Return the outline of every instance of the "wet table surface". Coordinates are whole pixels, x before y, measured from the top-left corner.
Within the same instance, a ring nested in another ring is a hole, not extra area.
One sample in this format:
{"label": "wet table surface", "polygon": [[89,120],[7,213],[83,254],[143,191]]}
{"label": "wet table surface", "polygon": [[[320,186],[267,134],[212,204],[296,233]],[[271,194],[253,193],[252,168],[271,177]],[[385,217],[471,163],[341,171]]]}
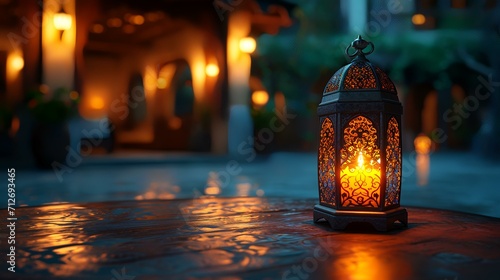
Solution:
{"label": "wet table surface", "polygon": [[[151,279],[385,279],[500,279],[500,219],[449,211],[409,207],[409,228],[383,233],[372,231],[368,228],[351,228],[346,231],[333,231],[325,224],[314,224],[311,217],[315,200],[305,200],[270,198],[198,198],[193,200],[156,200],[50,205],[16,209],[16,273],[8,272],[4,261],[0,279],[110,279],[114,280]],[[4,257],[8,232],[1,230],[2,253]],[[2,209],[3,220],[6,221],[6,210]]]}

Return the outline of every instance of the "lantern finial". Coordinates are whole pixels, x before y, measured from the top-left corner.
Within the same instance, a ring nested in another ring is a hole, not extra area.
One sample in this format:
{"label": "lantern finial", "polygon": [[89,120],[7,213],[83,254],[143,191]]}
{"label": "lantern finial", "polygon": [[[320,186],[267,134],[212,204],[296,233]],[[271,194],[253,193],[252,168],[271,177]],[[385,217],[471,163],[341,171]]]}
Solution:
{"label": "lantern finial", "polygon": [[[367,55],[371,54],[374,50],[374,46],[372,42],[369,42],[365,40],[360,36],[362,35],[358,35],[358,37],[347,47],[345,51],[346,55],[347,55],[352,58],[356,56],[359,57],[365,58],[365,55]],[[371,50],[367,52],[363,52],[364,49],[369,45],[371,46]],[[349,53],[349,48],[353,47],[356,51],[352,54]]]}

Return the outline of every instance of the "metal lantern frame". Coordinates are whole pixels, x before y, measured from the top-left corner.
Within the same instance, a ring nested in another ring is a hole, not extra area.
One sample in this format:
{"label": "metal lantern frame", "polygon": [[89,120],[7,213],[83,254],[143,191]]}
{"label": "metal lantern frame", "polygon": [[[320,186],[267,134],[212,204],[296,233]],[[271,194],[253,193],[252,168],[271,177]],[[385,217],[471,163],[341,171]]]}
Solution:
{"label": "metal lantern frame", "polygon": [[369,223],[377,230],[386,231],[396,227],[396,220],[407,227],[407,210],[400,206],[402,161],[401,142],[401,119],[403,108],[398,98],[396,88],[393,83],[383,71],[369,62],[366,56],[374,51],[374,45],[359,36],[346,49],[346,54],[353,59],[351,63],[338,70],[326,85],[318,111],[320,131],[318,155],[318,174],[319,204],[314,207],[314,223],[324,218],[333,229],[345,229],[348,224],[356,222]]}

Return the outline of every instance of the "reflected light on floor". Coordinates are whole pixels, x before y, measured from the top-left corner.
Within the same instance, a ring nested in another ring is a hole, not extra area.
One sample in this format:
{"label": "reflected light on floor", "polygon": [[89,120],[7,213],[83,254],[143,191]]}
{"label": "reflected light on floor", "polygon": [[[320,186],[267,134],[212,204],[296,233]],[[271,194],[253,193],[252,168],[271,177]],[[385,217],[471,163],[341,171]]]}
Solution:
{"label": "reflected light on floor", "polygon": [[330,278],[337,279],[362,280],[381,279],[408,279],[404,277],[402,278],[395,277],[398,276],[411,275],[411,269],[407,266],[409,265],[402,262],[398,262],[398,257],[388,255],[387,258],[381,258],[382,252],[379,252],[377,248],[358,246],[360,247],[351,248],[352,252],[335,260],[332,273],[328,274],[336,276]]}
{"label": "reflected light on floor", "polygon": [[216,172],[210,172],[208,177],[206,186],[204,191],[206,195],[210,195],[214,196],[219,195],[221,191],[220,182],[220,181]]}
{"label": "reflected light on floor", "polygon": [[260,197],[264,196],[265,192],[263,191],[265,190],[259,189],[256,191],[256,195]]}
{"label": "reflected light on floor", "polygon": [[200,198],[194,199],[187,202],[184,206],[179,209],[186,224],[202,232],[214,232],[214,227],[210,220],[216,217],[220,222],[217,226],[216,232],[221,233],[229,229],[232,231],[238,230],[238,236],[234,237],[234,241],[241,244],[249,244],[257,240],[256,236],[262,233],[252,223],[261,221],[262,216],[248,214],[270,206],[266,201],[258,198],[247,198],[238,200],[227,204],[218,200],[218,198],[205,196],[201,196]]}
{"label": "reflected light on floor", "polygon": [[250,183],[239,183],[236,185],[237,195],[238,196],[248,196],[252,186]]}
{"label": "reflected light on floor", "polygon": [[424,134],[420,134],[415,138],[414,142],[415,150],[417,154],[416,160],[417,176],[417,185],[424,186],[428,184],[428,180],[430,167],[430,159],[429,155],[432,146],[432,142],[430,138]]}
{"label": "reflected light on floor", "polygon": [[173,186],[166,182],[151,182],[146,191],[142,194],[136,196],[135,199],[138,200],[160,199],[164,199],[168,200],[175,199],[177,195],[181,190],[179,186],[173,185]]}
{"label": "reflected light on floor", "polygon": [[[90,241],[93,237],[85,234],[82,228],[75,228],[75,225],[85,221],[85,219],[76,215],[54,214],[65,210],[86,209],[85,207],[68,204],[66,205],[56,205],[43,208],[46,213],[38,217],[36,222],[32,226],[37,230],[38,234],[28,241],[28,246],[32,246],[35,250],[26,254],[26,258],[20,258],[18,263],[19,267],[25,266],[27,261],[32,262],[34,266],[41,270],[48,270],[53,276],[64,277],[69,277],[74,276],[85,270],[90,270],[94,268],[100,257],[92,254],[92,247],[84,244]],[[58,221],[49,223],[46,221]]]}

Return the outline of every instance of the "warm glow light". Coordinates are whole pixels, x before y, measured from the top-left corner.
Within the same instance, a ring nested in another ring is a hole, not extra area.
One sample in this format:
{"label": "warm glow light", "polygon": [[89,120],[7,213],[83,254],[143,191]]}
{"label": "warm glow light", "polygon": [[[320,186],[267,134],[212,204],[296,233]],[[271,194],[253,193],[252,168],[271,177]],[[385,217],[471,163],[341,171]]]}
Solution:
{"label": "warm glow light", "polygon": [[71,15],[68,14],[61,10],[61,11],[55,14],[54,15],[53,22],[54,20],[54,26],[56,30],[63,31],[68,30],[71,28],[72,24],[72,19]]}
{"label": "warm glow light", "polygon": [[417,175],[417,185],[424,186],[428,184],[428,180],[430,167],[430,161],[429,152],[431,151],[432,143],[430,138],[424,134],[420,134],[415,138],[414,142],[415,150],[417,153],[416,161]]}
{"label": "warm glow light", "polygon": [[141,15],[134,15],[136,16],[131,16],[130,19],[130,23],[132,23],[136,25],[142,25],[144,22],[144,17]]}
{"label": "warm glow light", "polygon": [[[73,22],[75,19],[75,0],[67,0],[63,1],[43,1],[43,14],[40,16],[42,21],[41,26],[41,54],[43,62],[41,67],[43,68],[43,83],[50,85],[51,89],[62,88],[72,88],[74,84],[75,54],[76,34],[77,25]],[[62,3],[64,6],[64,10],[58,10]]]}
{"label": "warm glow light", "polygon": [[349,254],[343,254],[338,258],[334,260],[332,265],[326,268],[328,277],[324,278],[335,279],[365,280],[372,279],[411,279],[412,271],[407,262],[397,256],[385,256],[381,258],[384,252],[376,246],[371,245],[355,245],[349,248]]}
{"label": "warm glow light", "polygon": [[208,64],[205,69],[206,74],[211,77],[214,77],[218,75],[219,73],[219,67],[215,64]]}
{"label": "warm glow light", "polygon": [[115,28],[123,26],[122,25],[122,20],[119,18],[110,18],[109,20],[108,18],[107,25],[110,27],[115,27]]}
{"label": "warm glow light", "polygon": [[165,89],[167,86],[167,82],[165,78],[161,77],[157,79],[157,88],[160,89]]}
{"label": "warm glow light", "polygon": [[14,137],[17,133],[20,127],[20,121],[18,117],[16,115],[14,118],[13,116],[11,123],[11,127],[9,131],[9,135],[12,137]]}
{"label": "warm glow light", "polygon": [[79,95],[79,93],[75,91],[71,91],[69,95],[70,99],[74,100],[78,99]]}
{"label": "warm glow light", "polygon": [[205,194],[208,195],[216,195],[220,194],[220,188],[217,186],[208,186],[205,190]]}
{"label": "warm glow light", "polygon": [[146,67],[144,71],[143,78],[144,88],[147,95],[147,96],[151,96],[156,92],[157,86],[157,75],[156,68],[152,66],[146,66]]}
{"label": "warm glow light", "polygon": [[18,71],[22,70],[24,66],[24,60],[21,56],[17,54],[13,54],[10,58],[8,63],[12,70],[17,72]]}
{"label": "warm glow light", "polygon": [[[381,203],[381,177],[380,150],[377,145],[377,130],[373,127],[373,123],[367,118],[363,116],[359,116],[352,119],[344,129],[344,142],[343,147],[340,151],[342,160],[339,167],[340,173],[340,182],[339,195],[341,198],[340,205],[344,207],[379,207]],[[328,120],[323,122],[321,131],[320,155],[330,157],[334,156],[329,138],[334,134],[332,121]],[[325,165],[324,161],[320,161],[319,169],[329,173],[325,176],[335,176],[335,167],[329,163]],[[323,175],[323,178],[328,178]]]}
{"label": "warm glow light", "polygon": [[428,184],[429,173],[430,169],[430,156],[427,154],[417,154],[416,159],[417,179],[417,184],[420,186],[424,186]]}
{"label": "warm glow light", "polygon": [[[376,182],[380,182],[381,173],[380,168],[378,168],[372,160],[370,164],[365,164],[365,159],[361,150],[358,155],[356,167],[348,166],[341,170],[340,177],[343,178],[348,178],[344,181],[349,184],[348,185],[347,189],[355,190],[356,194],[357,203],[364,204],[362,200],[369,200],[371,193],[377,190]],[[372,203],[368,203],[369,205],[373,205]]]}
{"label": "warm glow light", "polygon": [[157,80],[157,85],[158,89],[164,89],[169,87],[171,83],[173,77],[177,68],[176,64],[175,63],[171,63],[162,67],[159,72],[159,77]]}
{"label": "warm glow light", "polygon": [[103,32],[104,30],[104,26],[101,24],[94,24],[91,29],[91,32],[95,33],[99,33],[98,34]]}
{"label": "warm glow light", "polygon": [[420,135],[416,137],[414,141],[415,151],[419,154],[428,154],[430,151],[432,144],[432,142],[430,138],[424,134],[420,134]]}
{"label": "warm glow light", "polygon": [[95,96],[90,99],[90,107],[95,110],[100,110],[104,108],[105,104],[104,105],[104,101],[101,97],[97,96]]}
{"label": "warm glow light", "polygon": [[412,20],[413,24],[417,25],[421,25],[425,23],[426,19],[426,17],[422,14],[415,14],[414,16],[413,14]]}
{"label": "warm glow light", "polygon": [[144,194],[142,194],[135,196],[136,201],[137,200],[156,199],[175,199],[178,192],[179,194],[180,190],[180,187],[175,185],[173,187],[170,183],[166,182],[158,182],[152,181],[147,189]]}
{"label": "warm glow light", "polygon": [[178,117],[173,117],[169,119],[168,124],[168,125],[171,129],[176,130],[180,129],[182,126],[182,119],[181,119]]}
{"label": "warm glow light", "polygon": [[252,101],[255,105],[259,106],[263,106],[268,103],[269,98],[269,94],[267,93],[268,92],[263,90],[259,90],[252,93]]}
{"label": "warm glow light", "polygon": [[252,186],[250,183],[246,182],[244,183],[240,183],[236,184],[237,196],[248,196]]}
{"label": "warm glow light", "polygon": [[45,84],[43,84],[39,86],[39,91],[44,94],[48,94],[49,90],[49,86]]}
{"label": "warm glow light", "polygon": [[250,37],[246,37],[241,39],[240,38],[239,46],[241,51],[245,53],[252,53],[255,51],[256,47],[256,42],[254,38]]}
{"label": "warm glow light", "polygon": [[204,191],[206,195],[216,195],[220,194],[221,190],[219,178],[217,173],[213,172],[210,172],[207,180],[207,184]]}
{"label": "warm glow light", "polygon": [[[314,207],[313,222],[325,220],[334,230],[343,230],[353,223],[371,224],[376,231],[386,231],[399,227],[395,222],[400,222],[403,227],[408,227],[408,214],[406,209],[400,206],[402,170],[402,134],[400,130],[402,110],[395,85],[380,68],[372,65],[365,56],[375,50],[373,43],[365,40],[359,35],[344,52],[352,59],[351,63],[336,71],[326,85],[318,108],[320,128],[317,165],[318,173],[319,203]],[[375,94],[386,92],[393,94],[393,100],[375,98],[371,95],[352,95],[352,91],[366,91]],[[372,106],[379,103],[384,104],[376,109]],[[394,107],[387,106],[393,102],[398,105]],[[331,97],[330,93],[335,93],[335,98]]]}
{"label": "warm glow light", "polygon": [[[31,258],[40,253],[50,249],[51,260],[64,260],[67,258],[72,260],[71,262],[59,261],[52,263],[48,261],[41,261],[37,264],[39,268],[51,275],[51,278],[75,278],[83,271],[91,270],[95,269],[95,263],[104,257],[102,256],[93,255],[91,246],[85,245],[93,238],[82,231],[72,234],[65,233],[66,226],[62,223],[47,223],[46,220],[57,219],[69,223],[82,223],[87,220],[77,215],[66,215],[61,213],[73,211],[86,211],[87,208],[71,204],[65,205],[46,205],[38,214],[40,220],[32,223],[30,226],[45,234],[37,236],[36,241],[28,241],[28,246],[33,248],[33,252],[27,252],[26,258]],[[90,209],[89,215],[94,216],[98,212]]]}
{"label": "warm glow light", "polygon": [[358,160],[358,167],[361,168],[362,168],[364,164],[364,160],[363,157],[362,152],[359,152],[358,158],[357,162]]}
{"label": "warm glow light", "polygon": [[284,112],[286,105],[286,100],[284,95],[283,92],[279,91],[274,94],[274,98],[275,108],[277,112]]}

